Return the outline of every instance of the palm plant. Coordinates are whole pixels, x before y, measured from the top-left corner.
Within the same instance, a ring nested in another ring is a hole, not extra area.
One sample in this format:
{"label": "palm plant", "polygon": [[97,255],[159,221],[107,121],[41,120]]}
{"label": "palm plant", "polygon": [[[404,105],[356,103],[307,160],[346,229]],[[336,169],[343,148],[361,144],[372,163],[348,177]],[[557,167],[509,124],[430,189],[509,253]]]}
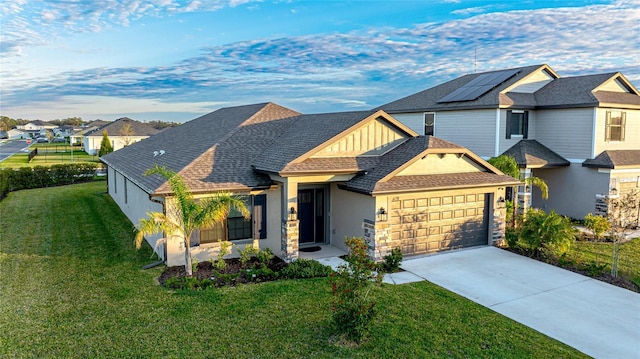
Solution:
{"label": "palm plant", "polygon": [[176,237],[183,241],[185,248],[185,269],[188,276],[192,276],[192,264],[190,252],[191,240],[194,231],[224,221],[227,217],[231,208],[238,210],[245,218],[250,219],[250,213],[242,199],[227,192],[216,193],[209,197],[199,200],[195,200],[184,179],[179,175],[163,166],[156,165],[143,174],[148,175],[159,175],[166,179],[173,193],[174,200],[172,205],[166,205],[167,213],[157,212],[147,212],[148,218],[141,219],[137,226],[138,232],[135,238],[136,247],[140,248],[145,235],[152,235],[163,232],[169,237]]}
{"label": "palm plant", "polygon": [[533,185],[539,188],[541,192],[541,197],[546,200],[548,197],[548,187],[545,181],[538,177],[533,176],[526,178],[522,178],[519,167],[514,157],[507,155],[500,155],[500,156],[491,158],[487,161],[492,165],[504,173],[519,180],[523,180],[527,186]]}

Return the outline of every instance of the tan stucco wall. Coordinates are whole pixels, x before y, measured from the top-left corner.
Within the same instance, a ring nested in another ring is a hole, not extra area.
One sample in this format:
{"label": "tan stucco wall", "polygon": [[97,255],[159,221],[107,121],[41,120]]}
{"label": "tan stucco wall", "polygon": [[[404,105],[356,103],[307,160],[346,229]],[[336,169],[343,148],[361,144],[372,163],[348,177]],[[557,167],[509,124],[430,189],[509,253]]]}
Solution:
{"label": "tan stucco wall", "polygon": [[376,201],[373,197],[339,189],[336,184],[332,184],[330,188],[330,237],[330,244],[347,252],[347,249],[344,240],[345,237],[362,237],[364,232],[363,227],[363,221],[367,219],[372,221],[375,220],[375,213],[376,205]]}
{"label": "tan stucco wall", "polygon": [[[142,218],[147,218],[146,212],[162,212],[163,209],[160,203],[153,202],[149,199],[149,195],[130,181],[126,180],[121,174],[110,168],[108,170],[108,192],[115,202],[120,208],[127,218],[131,221],[132,225],[136,225]],[[156,235],[145,238],[147,241],[160,257],[163,258],[163,247],[156,248],[156,241],[163,235]],[[126,199],[125,196],[125,181],[126,183]]]}

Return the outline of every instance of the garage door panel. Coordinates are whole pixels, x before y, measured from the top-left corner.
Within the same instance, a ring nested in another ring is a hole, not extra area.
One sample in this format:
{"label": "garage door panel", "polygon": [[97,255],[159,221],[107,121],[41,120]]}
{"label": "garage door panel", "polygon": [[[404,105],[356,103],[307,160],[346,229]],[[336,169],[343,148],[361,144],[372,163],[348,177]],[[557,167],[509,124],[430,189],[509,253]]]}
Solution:
{"label": "garage door panel", "polygon": [[400,241],[403,254],[411,255],[465,247],[486,244],[488,240],[488,220],[485,215],[486,199],[490,195],[483,193],[462,193],[453,195],[428,196],[424,195],[411,198],[395,198],[391,204],[392,208],[399,208],[396,215],[397,221],[393,222],[391,233],[391,239]]}

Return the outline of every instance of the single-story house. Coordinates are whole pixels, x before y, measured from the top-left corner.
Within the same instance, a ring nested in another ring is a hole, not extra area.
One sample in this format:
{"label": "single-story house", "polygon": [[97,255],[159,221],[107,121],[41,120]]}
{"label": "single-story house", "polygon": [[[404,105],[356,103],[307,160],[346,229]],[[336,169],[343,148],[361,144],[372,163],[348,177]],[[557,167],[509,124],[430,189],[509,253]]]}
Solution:
{"label": "single-story house", "polygon": [[[272,249],[275,254],[288,261],[298,258],[300,248],[322,244],[334,246],[346,251],[344,237],[361,236],[368,240],[371,256],[378,260],[398,246],[406,256],[471,246],[492,244],[503,239],[505,216],[505,187],[517,185],[518,181],[505,175],[468,149],[432,136],[421,136],[383,111],[361,111],[304,115],[273,103],[264,103],[220,109],[146,139],[100,158],[108,166],[108,192],[134,225],[150,211],[169,213],[174,204],[168,184],[160,176],[143,176],[144,171],[157,164],[175,171],[186,180],[196,198],[203,198],[222,190],[243,196],[252,213],[249,222],[233,212],[225,222],[210,228],[202,228],[193,239],[192,256],[201,261],[215,256],[219,249],[219,240],[227,240],[240,245],[251,244]],[[156,247],[160,235],[147,240],[168,265],[184,265],[183,244],[178,240]]]}
{"label": "single-story house", "polygon": [[106,131],[114,151],[118,150],[134,143],[145,139],[160,132],[147,124],[124,117],[86,132],[82,135],[82,139],[85,152],[91,155],[97,154],[100,148],[103,136],[103,132]]}

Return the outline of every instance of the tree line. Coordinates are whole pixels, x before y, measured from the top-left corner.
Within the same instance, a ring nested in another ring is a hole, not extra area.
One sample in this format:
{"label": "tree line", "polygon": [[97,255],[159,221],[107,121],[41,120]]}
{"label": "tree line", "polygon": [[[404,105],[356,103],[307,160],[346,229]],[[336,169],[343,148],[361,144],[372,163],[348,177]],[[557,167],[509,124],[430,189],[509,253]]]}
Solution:
{"label": "tree line", "polygon": [[[7,116],[0,116],[0,130],[7,131],[16,128],[20,125],[26,125],[33,120],[17,118],[19,119],[14,119]],[[85,121],[80,117],[68,117],[70,118],[59,119],[55,119],[47,122],[53,125],[60,126],[66,125],[75,126],[81,126],[89,123],[92,121]],[[160,130],[169,127],[173,127],[181,125],[177,122],[171,122],[156,120],[145,122],[145,123],[154,128]]]}

